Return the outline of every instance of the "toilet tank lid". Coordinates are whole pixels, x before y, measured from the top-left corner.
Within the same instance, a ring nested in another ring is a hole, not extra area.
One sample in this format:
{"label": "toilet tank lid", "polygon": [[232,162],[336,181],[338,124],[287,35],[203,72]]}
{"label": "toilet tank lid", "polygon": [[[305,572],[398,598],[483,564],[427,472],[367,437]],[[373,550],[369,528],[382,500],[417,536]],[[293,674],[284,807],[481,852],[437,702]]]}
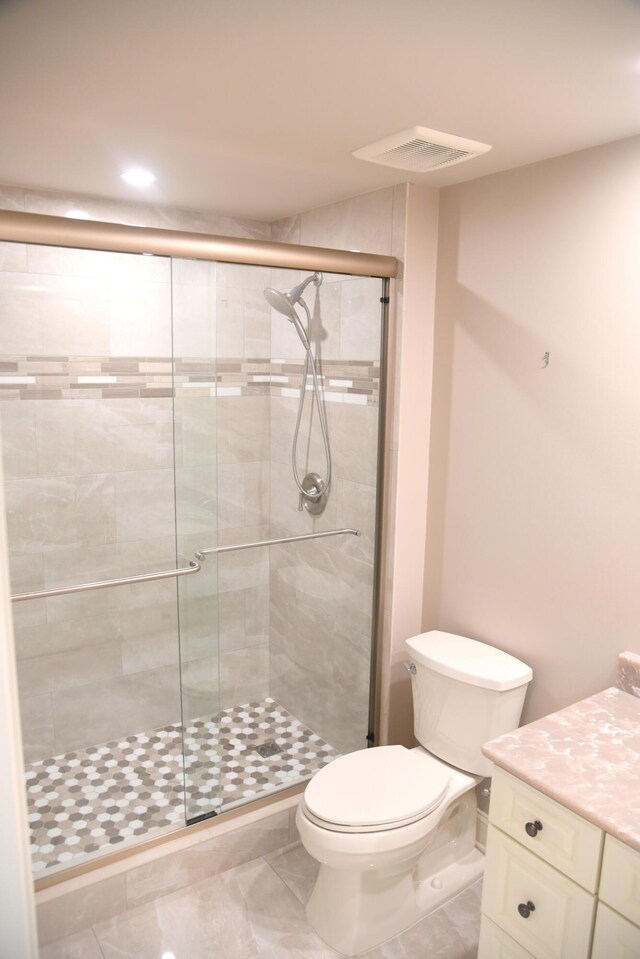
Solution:
{"label": "toilet tank lid", "polygon": [[440,674],[471,684],[494,690],[504,691],[530,683],[533,674],[531,668],[521,661],[501,650],[470,638],[441,631],[429,631],[406,640],[406,645],[413,660],[417,663],[427,667]]}

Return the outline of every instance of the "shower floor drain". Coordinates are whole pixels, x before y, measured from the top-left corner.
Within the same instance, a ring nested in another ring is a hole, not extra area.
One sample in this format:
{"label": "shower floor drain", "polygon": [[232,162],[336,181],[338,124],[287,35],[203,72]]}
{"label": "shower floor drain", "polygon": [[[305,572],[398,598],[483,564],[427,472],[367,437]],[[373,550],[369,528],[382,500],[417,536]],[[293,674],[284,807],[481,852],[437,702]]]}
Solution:
{"label": "shower floor drain", "polygon": [[274,740],[269,740],[255,747],[255,751],[263,758],[269,758],[282,752],[282,747]]}

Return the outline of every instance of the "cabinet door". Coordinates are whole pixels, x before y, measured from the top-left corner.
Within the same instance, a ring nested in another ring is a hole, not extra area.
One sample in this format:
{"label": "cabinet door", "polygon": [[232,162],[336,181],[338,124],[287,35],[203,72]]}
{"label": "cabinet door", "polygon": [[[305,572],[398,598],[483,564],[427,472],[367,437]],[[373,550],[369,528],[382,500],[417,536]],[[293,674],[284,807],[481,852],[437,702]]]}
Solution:
{"label": "cabinet door", "polygon": [[638,959],[640,955],[640,928],[618,914],[603,903],[599,902],[597,912],[592,953],[592,959]]}
{"label": "cabinet door", "polygon": [[516,942],[486,916],[482,916],[480,934],[478,955],[476,959],[532,959],[531,954]]}
{"label": "cabinet door", "polygon": [[604,834],[600,829],[538,791],[501,770],[496,769],[491,788],[490,821],[510,836],[590,892],[595,893],[597,888],[600,859]]}
{"label": "cabinet door", "polygon": [[490,825],[487,847],[485,876],[483,886],[482,911],[536,959],[588,959],[596,900],[590,894],[494,827]]}
{"label": "cabinet door", "polygon": [[606,837],[605,847],[599,893],[599,898],[640,927],[640,853],[610,836]]}

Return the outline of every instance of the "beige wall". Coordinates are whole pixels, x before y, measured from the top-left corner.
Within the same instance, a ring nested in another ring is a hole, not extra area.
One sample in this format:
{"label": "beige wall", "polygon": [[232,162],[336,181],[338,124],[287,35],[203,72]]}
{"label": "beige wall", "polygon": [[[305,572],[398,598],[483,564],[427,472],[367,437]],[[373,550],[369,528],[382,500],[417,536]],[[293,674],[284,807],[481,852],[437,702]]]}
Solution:
{"label": "beige wall", "polygon": [[411,682],[403,664],[407,659],[405,640],[421,631],[423,580],[423,561],[427,529],[427,504],[434,333],[439,191],[425,186],[407,185],[401,250],[402,274],[397,283],[395,328],[390,350],[391,379],[390,422],[387,431],[387,516],[383,610],[381,717],[381,742],[413,744]]}
{"label": "beige wall", "polygon": [[[526,660],[535,671],[524,718],[533,719],[613,683],[618,651],[639,649],[640,593],[640,275],[639,264],[640,138],[634,138],[448,188],[441,195],[428,549],[426,554],[424,628],[436,626],[487,641]],[[551,359],[547,369],[542,368],[546,351]]]}

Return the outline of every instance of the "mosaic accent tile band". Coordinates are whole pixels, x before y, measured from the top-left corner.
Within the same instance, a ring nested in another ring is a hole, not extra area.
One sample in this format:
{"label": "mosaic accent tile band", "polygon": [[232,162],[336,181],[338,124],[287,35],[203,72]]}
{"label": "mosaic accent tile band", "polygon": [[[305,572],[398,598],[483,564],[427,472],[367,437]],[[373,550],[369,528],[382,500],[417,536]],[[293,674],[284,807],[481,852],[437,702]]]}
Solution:
{"label": "mosaic accent tile band", "polygon": [[[33,400],[170,397],[174,395],[185,396],[210,395],[298,395],[304,363],[300,359],[230,358],[209,361],[195,358],[177,358],[174,362],[168,357],[33,356],[5,356],[0,363],[0,400]],[[323,383],[326,402],[359,402],[374,405],[378,404],[380,365],[369,361],[322,360],[320,378]]]}
{"label": "mosaic accent tile band", "polygon": [[190,821],[213,811],[220,812],[250,799],[302,782],[340,754],[269,697],[262,701],[237,706],[195,721],[184,729],[184,760],[182,747],[183,726],[175,724],[31,764],[25,770],[28,799],[33,872],[37,874],[63,867],[185,824],[186,812]]}

